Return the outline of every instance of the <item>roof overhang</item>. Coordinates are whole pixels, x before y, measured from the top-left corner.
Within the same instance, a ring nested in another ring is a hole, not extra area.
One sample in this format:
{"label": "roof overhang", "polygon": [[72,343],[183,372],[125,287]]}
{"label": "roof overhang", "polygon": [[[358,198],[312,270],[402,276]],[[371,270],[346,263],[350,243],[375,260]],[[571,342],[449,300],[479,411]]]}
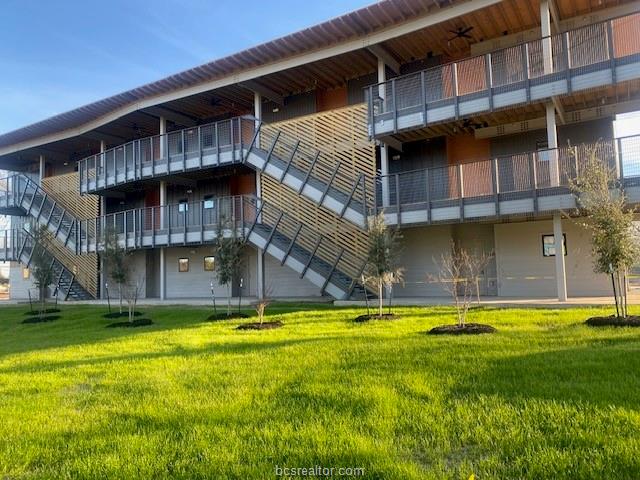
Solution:
{"label": "roof overhang", "polygon": [[[138,98],[130,91],[67,113],[60,116],[78,116],[69,122],[75,125],[58,131],[54,125],[35,124],[5,135],[15,134],[21,130],[32,129],[33,133],[25,135],[27,139],[0,146],[0,157],[70,138],[82,135],[133,112],[160,106],[165,103],[232,85],[251,82],[258,78],[351,52],[362,49],[367,49],[378,44],[499,3],[503,0],[466,0],[413,17],[408,17],[398,23],[355,37],[351,37],[335,44],[253,67],[241,68],[236,72],[193,84],[193,78],[201,76],[202,66],[180,73],[146,86],[135,89]],[[91,112],[99,107],[103,109],[109,101],[121,104],[100,115]],[[189,86],[181,87],[181,81]],[[293,35],[304,34],[305,30]],[[227,61],[220,58],[219,62]]]}

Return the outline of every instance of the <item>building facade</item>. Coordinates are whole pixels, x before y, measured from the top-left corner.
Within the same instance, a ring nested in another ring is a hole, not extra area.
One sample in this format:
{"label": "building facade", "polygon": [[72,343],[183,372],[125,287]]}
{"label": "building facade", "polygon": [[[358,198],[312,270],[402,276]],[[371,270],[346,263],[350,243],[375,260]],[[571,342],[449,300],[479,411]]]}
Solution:
{"label": "building facade", "polygon": [[105,297],[110,276],[100,256],[106,233],[114,231],[121,246],[131,250],[129,264],[143,297],[169,300],[228,296],[215,273],[217,238],[236,235],[244,241],[241,268],[231,290],[233,296],[356,298],[364,292],[359,282],[366,258],[369,218],[383,211],[388,225],[402,230],[402,259],[406,281],[393,294],[407,297],[444,296],[443,286],[436,281],[439,258],[455,245],[493,255],[478,287],[485,296],[559,297],[609,294],[607,278],[593,273],[589,237],[576,218],[579,213],[569,186],[593,151],[614,170],[631,204],[640,198],[640,138],[614,138],[614,116],[640,109],[640,1],[498,0],[434,1],[386,0],[304,30],[0,136],[0,167],[11,174],[0,181],[0,214],[12,215],[12,228],[0,234],[0,260],[11,261],[11,298],[26,298],[31,284],[28,268],[34,241],[28,229],[38,224],[47,227],[57,292],[69,300]]}

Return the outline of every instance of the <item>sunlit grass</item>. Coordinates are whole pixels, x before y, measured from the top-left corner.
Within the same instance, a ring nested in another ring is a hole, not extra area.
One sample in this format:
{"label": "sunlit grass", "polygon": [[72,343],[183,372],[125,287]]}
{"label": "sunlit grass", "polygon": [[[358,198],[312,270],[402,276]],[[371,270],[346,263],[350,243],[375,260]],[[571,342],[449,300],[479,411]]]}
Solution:
{"label": "sunlit grass", "polygon": [[21,325],[26,307],[0,307],[0,478],[155,478],[275,478],[275,466],[365,467],[366,478],[417,479],[468,478],[472,472],[479,478],[625,479],[640,475],[640,329],[588,328],[580,323],[603,310],[482,309],[471,312],[468,320],[495,325],[498,334],[470,337],[433,337],[424,334],[431,326],[455,321],[451,308],[399,308],[402,319],[355,324],[350,320],[363,311],[316,305],[280,305],[270,309],[270,316],[280,318],[286,325],[278,330],[241,332],[234,329],[241,321],[204,322],[211,312],[203,308],[171,307],[145,308],[145,316],[154,319],[154,326],[131,329],[107,329],[104,309],[93,307],[64,307],[59,320],[50,323]]}

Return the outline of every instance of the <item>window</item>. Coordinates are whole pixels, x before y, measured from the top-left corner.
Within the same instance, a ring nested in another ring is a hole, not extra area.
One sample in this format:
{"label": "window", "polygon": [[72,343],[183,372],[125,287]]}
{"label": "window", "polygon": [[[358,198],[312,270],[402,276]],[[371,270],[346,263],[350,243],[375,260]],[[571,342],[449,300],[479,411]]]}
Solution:
{"label": "window", "polygon": [[178,206],[179,208],[179,212],[181,213],[185,213],[187,212],[189,208],[187,199],[181,199]]}
{"label": "window", "polygon": [[22,269],[22,277],[25,281],[26,280],[30,278],[30,269],[25,267],[25,268]]}
{"label": "window", "polygon": [[205,257],[204,258],[204,271],[214,271],[215,269],[215,257],[211,256],[207,256]]}
{"label": "window", "polygon": [[183,273],[188,272],[189,270],[189,259],[187,258],[180,258],[178,261],[178,272]]}
{"label": "window", "polygon": [[[549,235],[542,235],[542,244],[543,250],[542,252],[544,257],[551,257],[556,255],[555,246],[555,238],[553,234]],[[566,257],[567,254],[566,239],[566,235],[563,233],[563,252]]]}
{"label": "window", "polygon": [[214,199],[213,195],[208,195],[204,197],[203,208],[206,209],[213,209],[214,207]]}

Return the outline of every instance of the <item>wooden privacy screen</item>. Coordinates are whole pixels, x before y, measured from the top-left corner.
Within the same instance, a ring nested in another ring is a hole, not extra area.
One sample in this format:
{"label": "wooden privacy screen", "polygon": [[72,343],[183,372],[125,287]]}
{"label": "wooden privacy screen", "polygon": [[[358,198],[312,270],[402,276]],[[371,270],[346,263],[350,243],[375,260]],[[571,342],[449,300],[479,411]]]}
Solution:
{"label": "wooden privacy screen", "polygon": [[[343,171],[349,171],[354,181],[361,172],[373,177],[376,172],[376,162],[375,143],[369,140],[367,132],[367,109],[365,103],[314,114],[262,126],[270,138],[277,131],[283,131],[287,136],[301,140],[301,147],[309,150],[316,149],[322,152],[323,156],[335,162],[340,161]],[[350,252],[357,258],[350,262],[348,275],[357,276],[366,256],[368,234],[340,218],[332,211],[316,205],[297,194],[297,192],[265,175],[261,175],[261,183],[262,197],[279,208],[335,242],[336,245]],[[348,192],[351,185],[346,183],[339,187]],[[310,248],[314,245],[304,245]]]}
{"label": "wooden privacy screen", "polygon": [[[99,197],[94,195],[79,195],[79,183],[78,172],[48,177],[42,179],[42,187],[48,195],[71,214],[80,219],[96,218],[99,214]],[[98,284],[98,258],[96,253],[75,255],[58,240],[52,236],[50,243],[54,254],[69,270],[76,273],[76,279],[93,297],[97,296]]]}

